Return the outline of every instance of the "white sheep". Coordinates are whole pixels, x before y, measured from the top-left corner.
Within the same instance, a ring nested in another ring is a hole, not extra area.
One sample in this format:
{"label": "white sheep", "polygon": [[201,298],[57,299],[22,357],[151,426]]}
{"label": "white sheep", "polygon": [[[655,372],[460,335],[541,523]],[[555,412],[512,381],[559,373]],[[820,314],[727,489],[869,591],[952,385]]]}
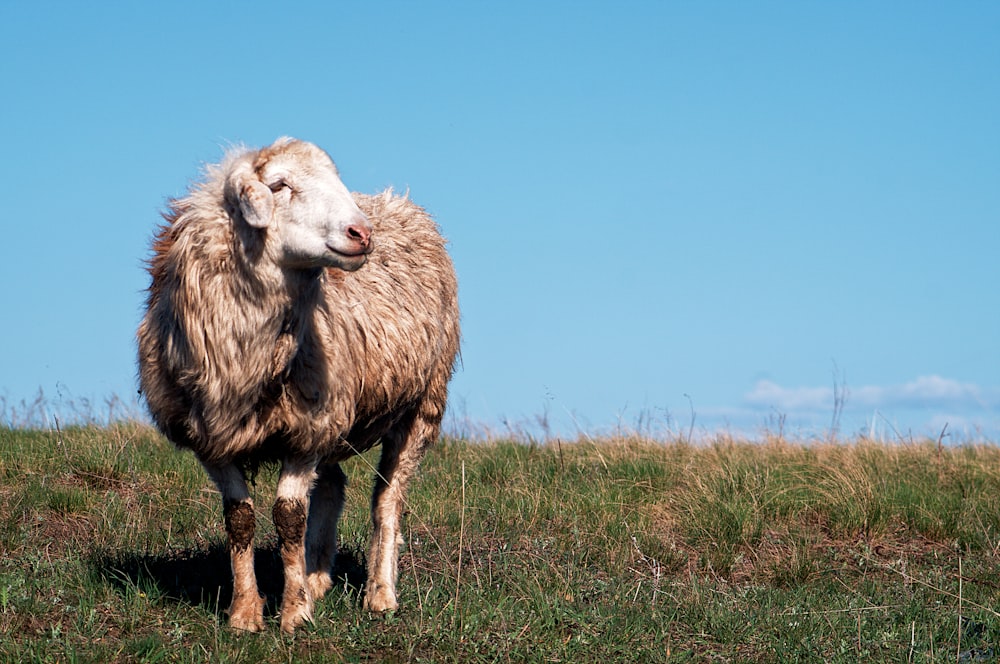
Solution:
{"label": "white sheep", "polygon": [[382,450],[371,503],[372,524],[364,605],[373,612],[397,609],[396,582],[400,525],[407,486],[428,446],[437,439],[460,340],[456,277],[435,222],[420,207],[388,190],[373,196],[349,194],[328,154],[310,143],[284,138],[263,149],[232,151],[181,199],[172,201],[153,246],[146,313],[137,332],[140,387],[156,424],[175,445],[193,450],[222,494],[234,585],[229,624],[238,630],[263,630],[263,605],[253,567],[254,510],[246,480],[247,469],[269,461],[282,463],[273,514],[286,579],[280,612],[282,629],[288,633],[312,617],[313,603],[330,588],[346,479],[338,463],[381,442]]}

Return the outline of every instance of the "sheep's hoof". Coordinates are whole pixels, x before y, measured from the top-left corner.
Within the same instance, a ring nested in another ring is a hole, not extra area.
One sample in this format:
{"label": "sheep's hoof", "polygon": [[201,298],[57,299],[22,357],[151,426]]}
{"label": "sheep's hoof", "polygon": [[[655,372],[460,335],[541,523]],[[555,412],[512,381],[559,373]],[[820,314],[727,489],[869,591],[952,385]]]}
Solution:
{"label": "sheep's hoof", "polygon": [[305,606],[298,606],[288,610],[282,610],[281,619],[281,630],[287,634],[293,634],[296,629],[308,622],[312,622],[312,616],[311,609]]}
{"label": "sheep's hoof", "polygon": [[394,590],[386,586],[378,586],[373,584],[366,587],[365,595],[363,605],[365,609],[374,612],[379,613],[397,610],[398,606]]}
{"label": "sheep's hoof", "polygon": [[307,583],[311,595],[314,600],[322,598],[333,586],[331,575],[327,572],[311,572],[307,578]]}
{"label": "sheep's hoof", "polygon": [[235,598],[229,612],[229,624],[232,629],[249,632],[259,632],[264,630],[264,620],[263,616],[264,598],[257,594],[255,598],[249,597]]}
{"label": "sheep's hoof", "polygon": [[297,590],[286,588],[280,613],[281,617],[281,630],[289,635],[305,623],[312,621],[313,603],[312,597],[308,593],[308,589],[304,586],[300,586]]}

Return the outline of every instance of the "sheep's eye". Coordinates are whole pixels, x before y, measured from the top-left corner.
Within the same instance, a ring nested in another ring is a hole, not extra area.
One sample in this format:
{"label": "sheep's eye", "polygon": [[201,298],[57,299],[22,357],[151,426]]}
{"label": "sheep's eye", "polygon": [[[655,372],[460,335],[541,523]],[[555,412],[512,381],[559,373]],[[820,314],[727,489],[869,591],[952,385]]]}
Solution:
{"label": "sheep's eye", "polygon": [[290,188],[290,186],[284,179],[280,179],[268,185],[270,190],[275,193],[283,189]]}

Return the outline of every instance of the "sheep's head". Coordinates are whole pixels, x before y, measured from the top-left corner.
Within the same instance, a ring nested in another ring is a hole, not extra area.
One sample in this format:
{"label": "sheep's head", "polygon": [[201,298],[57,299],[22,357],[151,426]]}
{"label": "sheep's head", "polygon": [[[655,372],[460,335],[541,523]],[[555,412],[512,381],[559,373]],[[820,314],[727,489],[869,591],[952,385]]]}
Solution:
{"label": "sheep's head", "polygon": [[285,138],[255,153],[251,152],[233,163],[226,179],[226,199],[247,225],[266,234],[265,242],[269,254],[282,267],[296,269],[336,267],[353,272],[364,265],[373,247],[371,224],[355,203],[329,156],[313,144]]}

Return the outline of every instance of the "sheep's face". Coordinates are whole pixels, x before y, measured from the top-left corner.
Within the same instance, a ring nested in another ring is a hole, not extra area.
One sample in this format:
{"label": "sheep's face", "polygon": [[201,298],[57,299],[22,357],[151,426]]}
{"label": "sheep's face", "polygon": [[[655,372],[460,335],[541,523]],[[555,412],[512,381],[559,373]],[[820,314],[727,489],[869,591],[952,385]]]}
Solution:
{"label": "sheep's face", "polygon": [[265,231],[268,254],[282,267],[296,269],[335,267],[350,271],[356,270],[364,265],[373,247],[370,222],[355,203],[329,156],[313,144],[289,139],[280,139],[275,144],[259,151],[253,160],[235,166],[229,178],[227,190],[238,205],[243,218],[249,226]]}

